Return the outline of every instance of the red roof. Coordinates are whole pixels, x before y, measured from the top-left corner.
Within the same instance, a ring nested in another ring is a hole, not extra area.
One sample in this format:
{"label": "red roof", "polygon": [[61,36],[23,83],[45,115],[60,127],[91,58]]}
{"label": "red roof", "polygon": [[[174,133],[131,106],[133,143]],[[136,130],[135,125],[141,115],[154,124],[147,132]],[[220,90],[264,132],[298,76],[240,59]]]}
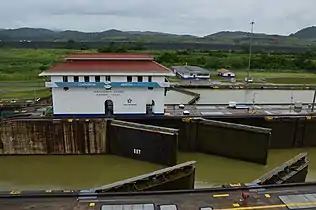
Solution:
{"label": "red roof", "polygon": [[64,59],[69,60],[113,60],[153,60],[153,56],[149,54],[141,53],[76,53],[74,54],[69,55]]}
{"label": "red roof", "polygon": [[117,60],[97,60],[99,61],[91,60],[79,60],[77,61],[69,61],[62,63],[60,63],[52,67],[47,71],[52,73],[56,72],[60,72],[64,73],[71,72],[75,73],[80,72],[87,73],[91,72],[114,73],[137,73],[141,72],[148,73],[146,72],[153,73],[168,73],[172,72],[167,68],[159,64],[154,61],[148,61],[131,60],[127,61]]}
{"label": "red roof", "polygon": [[217,71],[217,72],[222,73],[228,73],[232,71],[225,69],[220,69],[218,70]]}

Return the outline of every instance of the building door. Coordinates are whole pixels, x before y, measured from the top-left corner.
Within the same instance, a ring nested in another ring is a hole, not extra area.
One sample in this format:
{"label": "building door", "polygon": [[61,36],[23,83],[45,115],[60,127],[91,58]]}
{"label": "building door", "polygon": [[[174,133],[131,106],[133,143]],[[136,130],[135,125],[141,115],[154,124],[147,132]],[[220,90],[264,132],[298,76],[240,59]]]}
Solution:
{"label": "building door", "polygon": [[114,111],[113,107],[114,109],[113,101],[111,100],[106,100],[104,106],[105,104],[105,115],[113,115],[113,109]]}
{"label": "building door", "polygon": [[150,104],[146,104],[146,114],[152,114],[153,112],[153,110],[155,103],[152,99],[152,103]]}

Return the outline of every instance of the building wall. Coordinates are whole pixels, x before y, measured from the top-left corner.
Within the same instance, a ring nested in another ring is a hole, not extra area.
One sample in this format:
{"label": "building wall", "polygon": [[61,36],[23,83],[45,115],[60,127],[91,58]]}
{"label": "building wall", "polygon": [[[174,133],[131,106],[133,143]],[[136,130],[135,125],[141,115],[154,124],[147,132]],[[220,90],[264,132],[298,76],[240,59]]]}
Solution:
{"label": "building wall", "polygon": [[[127,80],[127,76],[110,76],[111,82],[126,82]],[[63,77],[61,76],[52,76],[51,78],[51,82],[63,82]],[[164,82],[165,78],[166,77],[160,76],[162,77],[154,76],[156,77],[152,77],[152,82]],[[149,80],[148,76],[142,76],[143,82],[148,82]],[[72,76],[68,76],[68,82],[74,82],[74,77]],[[89,79],[90,82],[95,82],[95,76],[90,76]],[[100,76],[100,82],[105,82],[106,80],[105,76]],[[132,76],[132,82],[137,82],[138,80],[137,76]],[[84,76],[79,76],[79,82],[84,82]]]}
{"label": "building wall", "polygon": [[[158,114],[164,114],[164,88],[154,88],[152,91],[147,88],[113,88],[109,91],[104,88],[88,87],[71,87],[66,91],[62,88],[52,88],[54,115],[100,115],[105,114],[105,100],[113,100],[113,110],[114,114],[146,114],[146,104],[152,104],[152,99],[156,103],[153,107],[153,113]],[[128,99],[132,99],[131,103],[128,103]]]}
{"label": "building wall", "polygon": [[191,76],[191,74],[187,74],[179,72],[176,72],[176,74],[178,74],[181,78],[186,79],[192,79],[196,78],[203,79],[208,79],[210,78],[210,74],[208,75],[198,75],[197,73],[193,73]]}

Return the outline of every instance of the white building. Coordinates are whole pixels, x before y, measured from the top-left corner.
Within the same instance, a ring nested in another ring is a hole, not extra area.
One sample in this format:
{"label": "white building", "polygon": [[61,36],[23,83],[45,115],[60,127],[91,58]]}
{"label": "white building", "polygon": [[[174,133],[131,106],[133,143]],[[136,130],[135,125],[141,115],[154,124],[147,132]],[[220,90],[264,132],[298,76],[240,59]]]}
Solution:
{"label": "white building", "polygon": [[173,72],[179,76],[180,78],[185,79],[210,79],[210,72],[207,70],[197,66],[173,66],[172,68]]}
{"label": "white building", "polygon": [[166,88],[170,85],[165,78],[167,76],[174,76],[173,72],[167,68],[155,62],[152,56],[145,54],[134,54],[124,53],[120,54],[112,53],[81,53],[71,55],[65,58],[65,61],[54,66],[48,70],[40,74],[40,76],[46,76],[50,78],[50,82],[46,82],[46,87],[52,88],[53,108],[53,112],[55,116],[103,116],[111,114],[118,115],[142,115],[149,112],[155,114],[164,115],[164,100],[166,92]]}
{"label": "white building", "polygon": [[217,69],[218,75],[219,76],[225,78],[235,78],[236,76],[237,75],[229,70],[225,69],[219,69],[218,71]]}

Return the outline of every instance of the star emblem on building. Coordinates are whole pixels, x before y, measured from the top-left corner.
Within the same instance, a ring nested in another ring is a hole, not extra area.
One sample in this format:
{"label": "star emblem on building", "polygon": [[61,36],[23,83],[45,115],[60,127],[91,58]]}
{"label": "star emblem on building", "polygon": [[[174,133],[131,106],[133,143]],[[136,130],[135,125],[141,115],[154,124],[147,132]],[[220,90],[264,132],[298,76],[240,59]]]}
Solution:
{"label": "star emblem on building", "polygon": [[127,101],[129,104],[132,103],[132,99],[128,99]]}

